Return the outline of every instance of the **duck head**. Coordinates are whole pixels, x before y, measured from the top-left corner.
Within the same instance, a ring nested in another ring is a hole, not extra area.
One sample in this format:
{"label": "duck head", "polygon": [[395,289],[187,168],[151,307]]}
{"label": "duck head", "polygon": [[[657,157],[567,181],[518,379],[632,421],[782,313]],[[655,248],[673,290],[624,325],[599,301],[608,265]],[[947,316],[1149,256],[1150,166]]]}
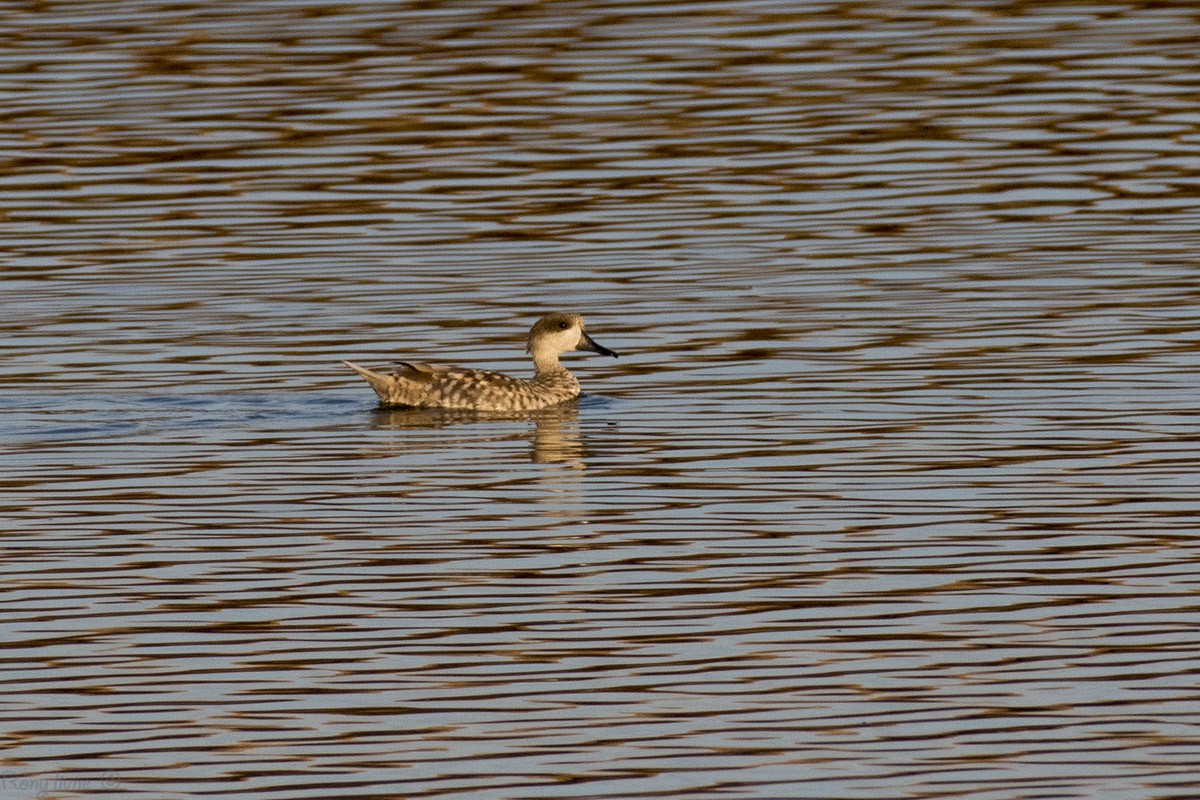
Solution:
{"label": "duck head", "polygon": [[586,332],[582,317],[576,314],[552,313],[544,316],[533,326],[528,337],[527,350],[533,357],[538,370],[558,366],[558,356],[565,352],[577,350],[594,352],[616,358],[618,354],[594,341]]}

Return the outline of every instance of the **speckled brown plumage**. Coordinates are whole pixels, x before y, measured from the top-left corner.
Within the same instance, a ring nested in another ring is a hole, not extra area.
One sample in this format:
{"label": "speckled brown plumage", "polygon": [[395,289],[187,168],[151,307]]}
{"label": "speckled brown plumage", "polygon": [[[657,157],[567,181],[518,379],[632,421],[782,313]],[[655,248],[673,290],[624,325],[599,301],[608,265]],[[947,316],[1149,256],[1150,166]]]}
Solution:
{"label": "speckled brown plumage", "polygon": [[382,406],[401,406],[425,408],[470,409],[488,411],[530,411],[560,404],[578,398],[581,387],[573,375],[559,363],[559,354],[571,350],[588,350],[616,357],[616,353],[595,343],[585,332],[582,318],[575,314],[548,314],[536,323],[530,331],[527,349],[535,362],[535,375],[527,380],[489,371],[402,362],[394,373],[386,374],[361,367],[350,362],[344,362],[368,381],[377,394]]}

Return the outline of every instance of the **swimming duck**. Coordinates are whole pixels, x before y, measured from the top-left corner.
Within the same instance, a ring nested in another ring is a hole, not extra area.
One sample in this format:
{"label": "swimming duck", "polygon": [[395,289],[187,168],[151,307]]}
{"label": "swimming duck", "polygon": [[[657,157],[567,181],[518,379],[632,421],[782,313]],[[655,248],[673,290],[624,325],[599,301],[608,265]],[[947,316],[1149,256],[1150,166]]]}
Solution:
{"label": "swimming duck", "polygon": [[558,360],[562,353],[574,350],[591,351],[616,358],[619,354],[598,344],[585,332],[583,318],[577,314],[553,313],[541,318],[530,330],[526,350],[533,358],[536,374],[529,380],[509,376],[501,373],[455,367],[402,362],[393,374],[385,374],[364,368],[348,361],[344,363],[368,381],[379,397],[380,405],[510,412],[535,410],[560,404],[577,398],[581,392],[579,382]]}

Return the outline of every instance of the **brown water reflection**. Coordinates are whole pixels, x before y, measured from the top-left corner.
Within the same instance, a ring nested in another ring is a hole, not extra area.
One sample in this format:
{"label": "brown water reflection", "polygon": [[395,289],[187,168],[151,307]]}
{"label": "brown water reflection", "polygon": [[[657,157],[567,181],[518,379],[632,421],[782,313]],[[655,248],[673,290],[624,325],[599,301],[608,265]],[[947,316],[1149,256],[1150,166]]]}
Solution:
{"label": "brown water reflection", "polygon": [[[0,306],[0,415],[3,602],[0,797],[754,797],[1189,798],[1200,795],[1196,695],[1198,225],[1197,13],[1184,3],[665,3],[157,4],[17,3],[0,15],[0,220],[5,258]],[[375,410],[369,391],[338,362],[411,357],[526,373],[519,332],[552,307],[582,311],[623,359],[571,362],[589,396],[577,407],[509,418]]]}
{"label": "brown water reflection", "polygon": [[[440,409],[380,409],[376,411],[376,424],[379,428],[398,432],[437,430],[459,427],[481,430],[485,440],[529,438],[531,446],[530,460],[540,464],[562,464],[581,469],[585,467],[585,451],[579,432],[579,402],[532,412],[509,413]],[[457,447],[469,447],[476,439],[468,436],[458,440],[442,436],[432,439],[420,439],[417,446],[441,450],[451,441]],[[395,455],[402,455],[413,444],[410,438],[400,435],[394,441]],[[592,399],[584,398],[581,402],[591,408],[603,406]],[[518,431],[510,430],[515,422]]]}

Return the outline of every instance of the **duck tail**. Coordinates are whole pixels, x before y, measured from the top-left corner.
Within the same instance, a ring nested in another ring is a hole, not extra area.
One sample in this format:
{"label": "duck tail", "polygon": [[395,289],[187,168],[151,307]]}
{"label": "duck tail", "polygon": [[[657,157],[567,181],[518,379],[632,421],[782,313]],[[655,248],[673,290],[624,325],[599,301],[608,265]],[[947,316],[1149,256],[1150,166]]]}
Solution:
{"label": "duck tail", "polygon": [[394,380],[389,376],[375,372],[357,365],[348,361],[343,361],[344,364],[349,367],[363,377],[371,386],[375,391],[381,400],[386,400]]}

